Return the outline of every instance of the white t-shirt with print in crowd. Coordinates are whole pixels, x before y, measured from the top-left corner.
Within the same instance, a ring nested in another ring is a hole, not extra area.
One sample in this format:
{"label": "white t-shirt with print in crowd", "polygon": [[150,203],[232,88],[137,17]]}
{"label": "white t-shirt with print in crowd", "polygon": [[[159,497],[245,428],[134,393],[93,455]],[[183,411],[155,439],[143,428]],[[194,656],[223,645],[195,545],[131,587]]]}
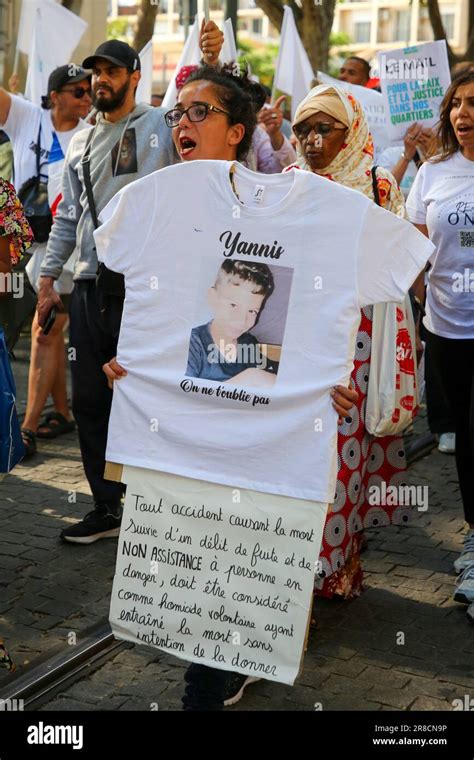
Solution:
{"label": "white t-shirt with print in crowd", "polygon": [[[38,144],[38,136],[40,136],[40,173],[45,182],[48,177],[48,159],[53,144],[54,130],[50,109],[44,109],[20,96],[11,95],[11,104],[7,120],[2,127],[12,142],[14,161],[14,177],[12,182],[18,192],[24,182],[37,175],[36,149]],[[79,131],[90,126],[80,119],[76,127],[71,130],[55,132],[65,157],[72,136]]]}
{"label": "white t-shirt with print in crowd", "polygon": [[[12,95],[8,117],[3,128],[10,138],[12,144],[14,161],[14,170],[12,183],[18,192],[24,183],[37,175],[37,150],[39,144],[40,158],[40,175],[43,181],[48,182],[48,196],[50,206],[54,208],[57,204],[60,196],[64,161],[70,141],[75,133],[85,128],[90,129],[90,125],[80,119],[74,129],[63,131],[55,131],[50,109],[44,109],[20,96]],[[37,290],[39,286],[40,268],[46,249],[46,243],[36,244],[30,251],[33,255],[26,268],[31,284]],[[73,284],[74,253],[66,264],[63,272],[53,287],[60,293],[65,294],[72,292]],[[54,153],[54,163],[50,162]]]}
{"label": "white t-shirt with print in crowd", "polygon": [[425,326],[429,331],[442,337],[457,339],[474,339],[474,161],[467,160],[459,150],[449,159],[436,163],[425,162],[418,173],[407,201],[407,209],[410,220],[414,223],[427,225],[430,239],[437,246],[430,260],[431,268],[428,273],[428,279]]}
{"label": "white t-shirt with print in crowd", "polygon": [[[366,196],[306,171],[292,170],[283,174],[258,174],[230,161],[197,161],[162,169],[121,189],[100,214],[103,224],[95,233],[98,258],[110,269],[125,274],[126,294],[117,357],[129,374],[115,385],[106,459],[226,485],[328,503],[334,501],[336,481],[337,415],[331,404],[330,390],[338,383],[347,385],[352,369],[361,308],[376,302],[401,301],[433,250],[432,244],[407,222],[373,204]],[[226,381],[185,375],[196,326],[237,324],[242,304],[250,309],[251,320],[240,319],[235,335],[258,333],[260,342],[276,352],[278,368],[270,379],[268,369],[254,369]],[[262,306],[261,292],[270,275],[261,273],[262,264],[272,271],[275,287]],[[242,278],[222,273],[223,263],[243,269]],[[271,313],[271,319],[266,338],[261,323]],[[256,385],[263,371],[272,385]],[[235,194],[228,175],[234,166]],[[279,336],[272,328],[279,322]]]}

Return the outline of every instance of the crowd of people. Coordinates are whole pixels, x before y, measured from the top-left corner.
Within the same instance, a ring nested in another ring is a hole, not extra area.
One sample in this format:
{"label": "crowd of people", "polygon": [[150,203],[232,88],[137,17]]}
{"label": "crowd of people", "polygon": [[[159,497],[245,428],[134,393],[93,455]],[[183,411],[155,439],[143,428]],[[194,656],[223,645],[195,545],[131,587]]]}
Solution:
{"label": "crowd of people", "polygon": [[[0,181],[0,274],[10,274],[33,251],[25,271],[39,298],[31,329],[31,351],[27,406],[21,429],[25,459],[36,455],[38,439],[58,437],[77,428],[83,465],[93,498],[93,509],[60,533],[64,542],[84,545],[119,535],[125,486],[104,477],[108,427],[114,384],[127,374],[116,358],[125,294],[123,277],[98,262],[94,233],[101,223],[101,213],[122,188],[166,166],[198,160],[232,161],[262,173],[311,172],[359,193],[398,217],[407,220],[436,245],[427,269],[420,273],[401,309],[416,327],[417,344],[412,346],[413,357],[421,355],[421,339],[426,345],[424,358],[429,420],[432,432],[450,437],[439,442],[441,451],[454,452],[467,529],[461,554],[454,564],[459,577],[453,594],[459,602],[474,604],[474,274],[474,230],[474,75],[468,66],[457,72],[444,98],[436,130],[412,124],[402,143],[386,150],[375,167],[373,143],[363,108],[354,96],[332,85],[317,84],[297,107],[289,133],[282,110],[283,97],[271,105],[266,89],[243,72],[218,64],[223,35],[211,21],[201,29],[202,64],[179,72],[177,103],[168,113],[157,104],[137,104],[135,97],[140,75],[140,60],[135,50],[117,39],[105,42],[79,66],[68,63],[52,72],[42,108],[0,88],[0,125],[12,144],[14,175]],[[332,403],[339,416],[337,489],[334,503],[329,507],[315,582],[315,595],[353,597],[363,592],[362,556],[366,528],[403,522],[398,504],[371,507],[366,497],[370,481],[403,484],[407,467],[402,432],[375,437],[367,428],[365,416],[372,355],[373,306],[361,310],[350,387],[339,385],[332,390]],[[184,709],[219,709],[236,701],[252,678],[193,663],[187,670]],[[31,177],[38,176],[47,186],[51,219],[46,234],[31,229],[19,202]],[[377,87],[366,61],[352,56],[341,67],[340,81]],[[67,402],[67,366],[72,377],[72,409]],[[68,328],[70,361],[67,365],[64,336]],[[8,299],[7,289],[0,280],[1,302]],[[43,414],[50,395],[55,410]],[[11,664],[5,648],[0,644],[4,664]]]}

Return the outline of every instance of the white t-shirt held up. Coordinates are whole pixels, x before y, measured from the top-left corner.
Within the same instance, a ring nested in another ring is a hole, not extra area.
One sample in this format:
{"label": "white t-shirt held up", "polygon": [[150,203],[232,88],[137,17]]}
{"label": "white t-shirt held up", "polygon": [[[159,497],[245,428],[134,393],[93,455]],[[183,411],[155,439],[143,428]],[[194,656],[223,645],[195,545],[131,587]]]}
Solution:
{"label": "white t-shirt held up", "polygon": [[[401,301],[433,250],[432,244],[408,223],[376,206],[361,194],[313,174],[295,170],[279,175],[261,175],[229,161],[196,161],[163,169],[127,186],[114,197],[101,214],[103,224],[95,234],[98,256],[109,268],[125,275],[126,295],[117,358],[129,374],[115,384],[106,456],[108,460],[242,488],[324,502],[335,500],[337,415],[331,404],[330,391],[338,382],[347,386],[352,368],[361,307],[377,302]],[[227,381],[186,376],[191,336],[198,326],[226,323],[223,308],[240,310],[240,298],[248,297],[253,316],[237,331],[258,338],[272,357],[268,369],[252,369]],[[276,287],[260,307],[242,279],[219,275],[226,287],[235,285],[235,298],[215,299],[220,287],[216,277],[225,262],[233,259],[252,278],[258,264],[269,268]],[[272,314],[268,340],[261,325]],[[236,196],[228,177],[234,165]],[[203,313],[206,293],[210,312]],[[270,378],[271,383],[260,384],[261,377]]]}

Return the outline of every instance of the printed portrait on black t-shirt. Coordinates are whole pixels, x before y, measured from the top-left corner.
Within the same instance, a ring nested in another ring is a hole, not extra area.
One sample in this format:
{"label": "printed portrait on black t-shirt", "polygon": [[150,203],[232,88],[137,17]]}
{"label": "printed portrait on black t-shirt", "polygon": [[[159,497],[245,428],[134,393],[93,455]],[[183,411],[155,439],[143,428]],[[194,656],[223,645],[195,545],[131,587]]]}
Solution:
{"label": "printed portrait on black t-shirt", "polygon": [[[207,281],[202,283],[197,315],[198,325],[192,329],[186,371],[187,376],[247,387],[272,387],[276,381],[280,361],[293,272],[290,268],[248,260],[226,258],[210,281],[208,270],[203,275]],[[205,289],[206,294],[205,301],[202,296]]]}
{"label": "printed portrait on black t-shirt", "polygon": [[[125,175],[138,172],[137,153],[137,145],[135,128],[130,128],[125,131],[121,140],[114,147],[111,152],[112,162],[112,170],[113,176]],[[119,146],[120,148],[120,156],[119,153]]]}

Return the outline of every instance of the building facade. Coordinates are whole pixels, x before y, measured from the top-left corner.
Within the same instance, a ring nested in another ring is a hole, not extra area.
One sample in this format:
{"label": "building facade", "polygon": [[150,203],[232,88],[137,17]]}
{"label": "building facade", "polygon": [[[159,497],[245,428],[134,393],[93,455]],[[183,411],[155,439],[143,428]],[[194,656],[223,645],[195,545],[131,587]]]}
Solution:
{"label": "building facade", "polygon": [[[433,36],[426,6],[419,0],[343,0],[336,3],[333,30],[335,34],[344,34],[347,43],[333,46],[331,52],[343,58],[348,52],[362,56],[374,64],[378,51],[411,46],[432,40]],[[155,26],[154,47],[154,85],[156,91],[165,89],[179,58],[183,46],[184,28],[180,14],[181,0],[157,0],[159,7]],[[239,0],[238,17],[238,31],[240,39],[252,40],[258,44],[279,43],[279,34],[268,18],[253,0]],[[441,14],[450,44],[455,53],[461,53],[466,47],[468,32],[468,0],[439,0]],[[137,0],[109,0],[109,22],[121,21],[118,27],[123,30],[122,37],[131,41],[138,8]],[[210,0],[211,18],[221,26],[224,20],[224,0]],[[201,0],[197,0],[199,10]]]}
{"label": "building facade", "polygon": [[[337,46],[336,51],[342,53],[349,49],[353,53],[370,60],[379,51],[400,47],[406,47],[433,40],[433,36],[426,6],[417,0],[346,0],[336,4],[333,32],[347,34],[350,40],[349,44]],[[468,31],[468,0],[439,0],[440,12],[450,45],[456,53],[461,53],[466,48]]]}

